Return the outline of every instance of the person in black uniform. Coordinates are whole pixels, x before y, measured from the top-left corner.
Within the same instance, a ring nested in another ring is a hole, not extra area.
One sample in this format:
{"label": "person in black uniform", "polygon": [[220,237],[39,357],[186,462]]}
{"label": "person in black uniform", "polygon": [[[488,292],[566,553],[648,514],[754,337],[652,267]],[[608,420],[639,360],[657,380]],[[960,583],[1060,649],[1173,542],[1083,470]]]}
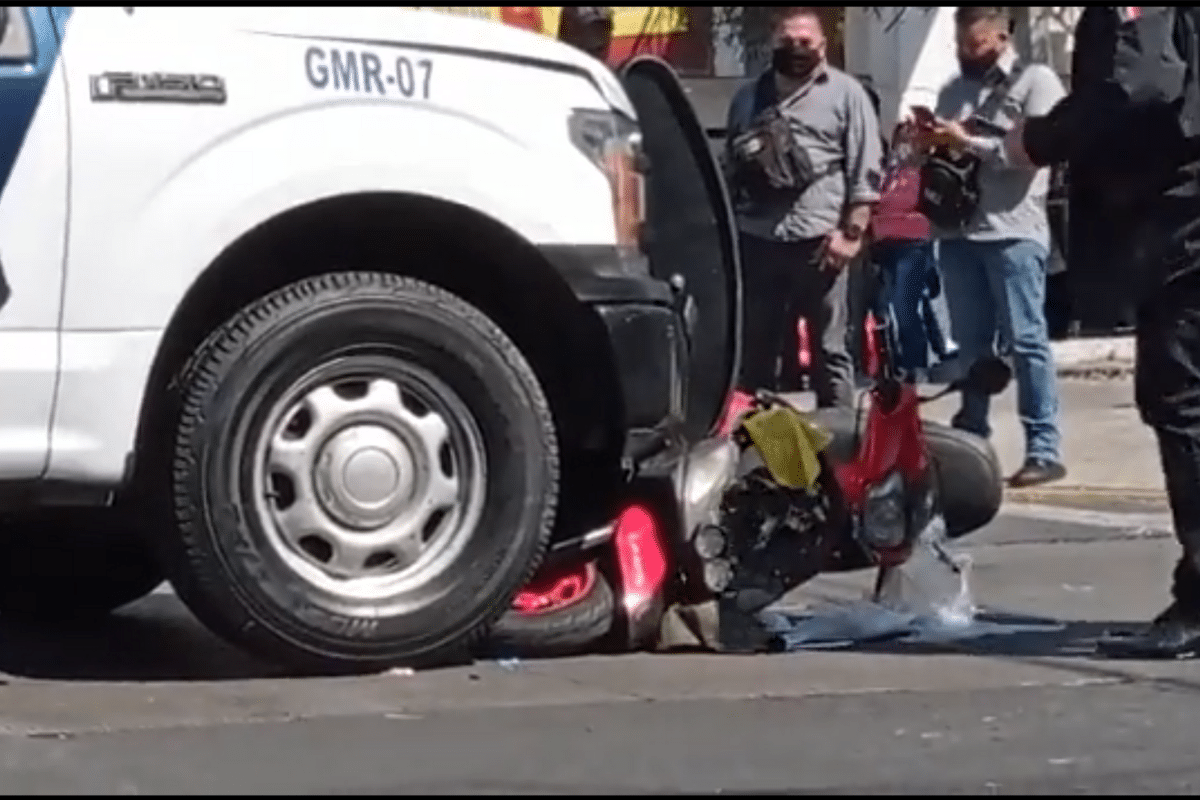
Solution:
{"label": "person in black uniform", "polygon": [[1077,25],[1072,92],[1046,116],[1024,120],[1006,139],[1009,156],[1041,166],[1067,162],[1075,188],[1100,200],[1087,208],[1092,229],[1114,231],[1111,242],[1125,242],[1124,252],[1108,259],[1077,263],[1077,280],[1091,285],[1092,295],[1111,297],[1114,303],[1131,296],[1136,302],[1136,401],[1142,417],[1157,435],[1174,525],[1183,552],[1174,572],[1171,604],[1145,631],[1102,639],[1100,651],[1117,657],[1174,658],[1200,654],[1200,88],[1195,84],[1200,62],[1197,7],[1087,7]]}

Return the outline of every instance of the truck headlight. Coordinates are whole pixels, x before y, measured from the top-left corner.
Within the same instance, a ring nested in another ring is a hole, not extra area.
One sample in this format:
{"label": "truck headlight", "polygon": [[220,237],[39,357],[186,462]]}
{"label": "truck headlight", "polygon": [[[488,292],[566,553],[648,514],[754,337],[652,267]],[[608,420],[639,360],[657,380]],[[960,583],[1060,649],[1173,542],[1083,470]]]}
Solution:
{"label": "truck headlight", "polygon": [[575,109],[568,119],[568,132],[572,143],[604,173],[609,182],[612,193],[612,210],[618,248],[626,253],[628,261],[641,263],[642,230],[645,217],[645,197],[644,176],[646,161],[642,147],[642,135],[635,121],[615,110]]}
{"label": "truck headlight", "polygon": [[863,545],[874,550],[889,550],[899,547],[905,542],[908,526],[905,486],[902,476],[897,472],[892,472],[882,481],[868,488],[862,511],[859,535]]}

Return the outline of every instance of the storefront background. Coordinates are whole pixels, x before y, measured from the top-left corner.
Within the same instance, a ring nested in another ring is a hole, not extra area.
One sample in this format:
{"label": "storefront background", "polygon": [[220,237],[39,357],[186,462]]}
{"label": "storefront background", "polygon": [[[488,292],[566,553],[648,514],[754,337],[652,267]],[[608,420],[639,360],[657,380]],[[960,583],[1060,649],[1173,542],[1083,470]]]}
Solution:
{"label": "storefront background", "polygon": [[[711,75],[713,67],[713,7],[613,7],[614,35],[607,61],[614,66],[634,55],[652,54],[665,59],[684,75]],[[562,7],[426,7],[430,10],[485,18],[555,37],[558,33]]]}
{"label": "storefront background", "polygon": [[[765,48],[771,7],[611,7],[614,15],[614,39],[607,59],[614,67],[635,54],[652,54],[668,60],[685,78],[741,77],[759,70],[765,62]],[[563,7],[425,7],[430,10],[488,19],[556,37]],[[822,15],[829,40],[829,60],[836,66],[842,66],[845,60],[843,40],[845,9],[841,7],[822,7],[817,10]]]}

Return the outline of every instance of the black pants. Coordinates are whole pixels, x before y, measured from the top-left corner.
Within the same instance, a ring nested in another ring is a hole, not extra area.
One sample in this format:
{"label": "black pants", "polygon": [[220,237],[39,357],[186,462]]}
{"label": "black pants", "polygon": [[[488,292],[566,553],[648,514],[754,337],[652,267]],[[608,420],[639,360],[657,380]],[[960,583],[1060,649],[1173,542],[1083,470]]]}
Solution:
{"label": "black pants", "polygon": [[1136,401],[1142,418],[1156,433],[1175,532],[1183,552],[1174,573],[1172,592],[1177,603],[1200,612],[1200,255],[1200,199],[1163,202],[1131,227],[1125,241],[1126,251],[1097,264],[1109,266],[1111,297],[1136,305]]}
{"label": "black pants", "polygon": [[1136,401],[1143,419],[1156,433],[1176,535],[1182,548],[1182,554],[1174,573],[1173,594],[1178,603],[1200,611],[1200,274],[1195,273],[1170,283],[1141,303],[1137,319]]}
{"label": "black pants", "polygon": [[822,270],[815,262],[820,239],[795,242],[782,242],[741,235],[743,282],[743,341],[740,386],[744,391],[752,392],[760,388],[780,390],[779,366],[782,359],[796,359],[795,338],[789,332],[801,317],[807,320],[813,353],[813,385],[819,407],[852,407],[854,399],[854,368],[847,346],[847,271]]}
{"label": "black pants", "polygon": [[1047,276],[1046,289],[1045,312],[1050,338],[1056,341],[1068,338],[1072,333],[1072,324],[1075,320],[1070,274],[1069,272],[1062,272]]}

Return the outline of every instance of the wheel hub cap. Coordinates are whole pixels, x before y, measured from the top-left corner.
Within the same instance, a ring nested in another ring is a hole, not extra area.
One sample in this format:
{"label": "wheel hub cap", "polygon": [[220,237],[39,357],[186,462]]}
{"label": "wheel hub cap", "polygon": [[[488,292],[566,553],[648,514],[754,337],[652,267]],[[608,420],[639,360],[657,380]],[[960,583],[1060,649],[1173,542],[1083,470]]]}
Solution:
{"label": "wheel hub cap", "polygon": [[438,377],[408,365],[358,365],[352,360],[317,369],[278,402],[258,442],[256,480],[260,489],[261,515],[269,542],[292,569],[323,591],[359,603],[392,596],[442,570],[472,534],[484,502],[486,458],[481,437],[468,408]]}
{"label": "wheel hub cap", "polygon": [[413,452],[395,433],[380,425],[364,424],[352,426],[337,433],[325,443],[317,460],[314,479],[323,508],[339,522],[354,529],[369,530],[381,527],[394,518],[413,497],[417,467]]}

